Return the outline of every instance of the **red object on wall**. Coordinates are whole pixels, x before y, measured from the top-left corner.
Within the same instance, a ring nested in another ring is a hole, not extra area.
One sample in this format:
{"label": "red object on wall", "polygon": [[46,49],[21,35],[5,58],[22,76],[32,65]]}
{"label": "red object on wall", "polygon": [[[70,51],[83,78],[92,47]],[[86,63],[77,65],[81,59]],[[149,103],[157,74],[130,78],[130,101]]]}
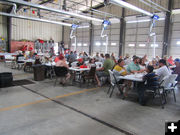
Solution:
{"label": "red object on wall", "polygon": [[16,41],[11,41],[11,53],[15,52],[16,51],[21,50],[26,47],[25,51],[26,50],[27,50],[27,45],[29,49],[28,50],[30,51],[34,50],[34,42],[30,42]]}

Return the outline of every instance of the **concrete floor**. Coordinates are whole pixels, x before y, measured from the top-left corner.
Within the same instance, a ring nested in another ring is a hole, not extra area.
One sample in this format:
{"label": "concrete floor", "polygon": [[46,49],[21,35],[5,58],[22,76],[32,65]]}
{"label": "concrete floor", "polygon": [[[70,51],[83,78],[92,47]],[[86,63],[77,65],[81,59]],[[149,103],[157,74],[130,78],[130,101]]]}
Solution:
{"label": "concrete floor", "polygon": [[[0,89],[0,135],[126,135],[130,134],[145,135],[162,135],[165,131],[165,121],[176,121],[180,119],[180,93],[178,89],[176,89],[177,97],[177,101],[175,104],[171,96],[168,100],[168,103],[163,110],[160,105],[151,103],[146,106],[141,106],[137,103],[130,100],[121,100],[115,93],[110,99],[106,93],[108,87],[96,88],[96,86],[91,86],[91,88],[80,88],[77,86],[71,86],[61,87],[59,84],[55,87],[53,86],[54,80],[47,79],[40,82],[35,82],[35,84],[3,88]],[[13,70],[8,67],[4,67],[4,63],[0,63],[0,72],[11,71],[14,75],[14,80],[27,79],[32,80],[33,75],[29,73],[24,73],[23,71]],[[49,98],[54,98],[53,100],[47,99]]]}

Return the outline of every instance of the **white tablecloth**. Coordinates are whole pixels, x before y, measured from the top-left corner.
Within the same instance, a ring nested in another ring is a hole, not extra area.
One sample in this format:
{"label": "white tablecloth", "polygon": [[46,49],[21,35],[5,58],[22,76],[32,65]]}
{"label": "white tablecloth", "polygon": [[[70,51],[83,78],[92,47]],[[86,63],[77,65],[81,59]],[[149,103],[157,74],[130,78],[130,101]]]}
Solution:
{"label": "white tablecloth", "polygon": [[143,78],[144,74],[132,74],[130,75],[122,76],[118,76],[117,79],[131,80],[132,81],[143,82],[142,76]]}
{"label": "white tablecloth", "polygon": [[91,69],[89,68],[76,68],[70,67],[69,70],[76,71],[87,71]]}
{"label": "white tablecloth", "polygon": [[25,60],[21,60],[26,63],[26,62],[30,62],[34,63],[36,61],[32,59],[29,59]]}

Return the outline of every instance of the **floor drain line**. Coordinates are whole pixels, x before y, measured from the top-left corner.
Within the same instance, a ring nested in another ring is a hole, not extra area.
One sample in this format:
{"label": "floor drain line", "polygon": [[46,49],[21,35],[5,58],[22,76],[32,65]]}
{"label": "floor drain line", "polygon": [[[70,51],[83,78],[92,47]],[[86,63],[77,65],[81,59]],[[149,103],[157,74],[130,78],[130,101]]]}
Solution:
{"label": "floor drain line", "polygon": [[118,127],[115,126],[111,124],[97,118],[83,112],[75,108],[65,104],[61,102],[50,98],[38,92],[24,86],[20,86],[24,88],[25,88],[25,89],[30,91],[34,93],[50,100],[69,109],[81,114],[100,123],[111,128],[116,130],[127,135],[136,135],[136,134],[129,131],[127,131]]}

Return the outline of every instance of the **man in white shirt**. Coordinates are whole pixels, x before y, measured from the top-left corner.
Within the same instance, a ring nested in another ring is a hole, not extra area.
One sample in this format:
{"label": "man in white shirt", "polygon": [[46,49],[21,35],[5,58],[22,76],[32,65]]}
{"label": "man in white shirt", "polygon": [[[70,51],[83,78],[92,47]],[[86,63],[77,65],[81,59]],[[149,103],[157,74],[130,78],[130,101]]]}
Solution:
{"label": "man in white shirt", "polygon": [[166,60],[162,59],[160,61],[159,59],[159,64],[160,68],[158,69],[157,69],[156,73],[159,77],[159,81],[161,82],[165,76],[169,76],[171,74],[170,71],[166,65]]}

